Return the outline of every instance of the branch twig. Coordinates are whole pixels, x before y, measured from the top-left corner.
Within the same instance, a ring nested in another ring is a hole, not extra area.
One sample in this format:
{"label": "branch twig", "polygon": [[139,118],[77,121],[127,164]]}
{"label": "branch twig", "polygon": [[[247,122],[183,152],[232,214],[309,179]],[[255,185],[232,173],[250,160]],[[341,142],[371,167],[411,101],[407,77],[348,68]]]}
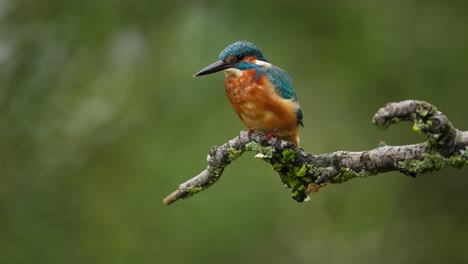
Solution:
{"label": "branch twig", "polygon": [[186,182],[181,184],[178,189],[164,199],[163,203],[168,205],[182,198],[188,197],[211,186],[220,178],[225,168],[246,151],[252,151],[257,153],[255,157],[263,160],[271,164],[274,170],[278,172],[283,183],[292,190],[292,198],[299,202],[304,201],[309,195],[328,183],[341,183],[357,177],[364,177],[390,171],[397,171],[410,176],[415,176],[439,170],[448,167],[461,168],[468,164],[468,131],[462,132],[455,128],[450,122],[447,117],[427,102],[412,100],[395,103],[390,103],[378,110],[373,119],[374,124],[384,129],[401,121],[413,121],[413,131],[424,133],[427,138],[426,142],[411,145],[395,146],[380,146],[375,149],[358,152],[340,151],[319,155],[314,155],[303,150],[296,148],[294,144],[274,138],[267,141],[262,133],[255,133],[250,136],[243,130],[239,136],[220,146],[212,148],[208,157],[208,167],[199,174]]}

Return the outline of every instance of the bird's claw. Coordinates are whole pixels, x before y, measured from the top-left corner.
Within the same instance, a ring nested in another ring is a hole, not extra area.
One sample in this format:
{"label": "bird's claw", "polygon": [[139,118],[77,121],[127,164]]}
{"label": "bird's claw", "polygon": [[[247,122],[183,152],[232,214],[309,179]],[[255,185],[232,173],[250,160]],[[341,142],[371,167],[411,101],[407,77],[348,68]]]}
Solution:
{"label": "bird's claw", "polygon": [[276,132],[271,132],[273,133],[269,133],[265,136],[265,140],[267,141],[271,139],[273,137],[278,137],[278,133]]}

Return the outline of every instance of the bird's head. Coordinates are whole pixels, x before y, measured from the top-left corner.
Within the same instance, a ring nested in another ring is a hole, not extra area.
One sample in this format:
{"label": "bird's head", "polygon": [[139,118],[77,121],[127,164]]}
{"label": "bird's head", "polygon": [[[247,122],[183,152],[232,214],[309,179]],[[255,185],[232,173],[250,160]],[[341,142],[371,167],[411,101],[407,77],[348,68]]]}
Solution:
{"label": "bird's head", "polygon": [[219,60],[212,64],[206,67],[194,75],[194,77],[201,76],[222,71],[229,75],[230,74],[238,74],[245,70],[261,67],[268,66],[270,65],[264,56],[260,48],[252,43],[245,41],[238,41],[228,46],[221,52],[219,56]]}

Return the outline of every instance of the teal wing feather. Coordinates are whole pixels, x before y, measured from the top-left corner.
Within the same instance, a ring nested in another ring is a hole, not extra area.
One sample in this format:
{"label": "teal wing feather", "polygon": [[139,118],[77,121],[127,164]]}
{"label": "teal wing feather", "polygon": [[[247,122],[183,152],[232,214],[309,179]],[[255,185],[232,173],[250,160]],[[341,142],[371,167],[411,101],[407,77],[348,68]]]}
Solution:
{"label": "teal wing feather", "polygon": [[291,99],[297,103],[298,107],[296,112],[298,125],[304,126],[303,123],[303,115],[299,103],[298,104],[296,93],[293,87],[292,80],[290,76],[282,69],[275,66],[270,67],[263,67],[257,70],[257,74],[261,75],[265,75],[274,86],[275,91],[284,99]]}

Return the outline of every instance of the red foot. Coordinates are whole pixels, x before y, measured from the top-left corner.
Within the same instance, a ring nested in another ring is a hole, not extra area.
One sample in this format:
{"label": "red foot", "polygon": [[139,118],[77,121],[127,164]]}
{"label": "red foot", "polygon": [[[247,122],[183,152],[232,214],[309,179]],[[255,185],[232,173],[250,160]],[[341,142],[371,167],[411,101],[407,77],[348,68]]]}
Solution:
{"label": "red foot", "polygon": [[273,137],[278,137],[278,136],[277,132],[271,132],[273,133],[269,133],[265,136],[265,140],[267,141],[271,139]]}
{"label": "red foot", "polygon": [[255,131],[255,129],[251,128],[248,130],[248,136],[250,137]]}

